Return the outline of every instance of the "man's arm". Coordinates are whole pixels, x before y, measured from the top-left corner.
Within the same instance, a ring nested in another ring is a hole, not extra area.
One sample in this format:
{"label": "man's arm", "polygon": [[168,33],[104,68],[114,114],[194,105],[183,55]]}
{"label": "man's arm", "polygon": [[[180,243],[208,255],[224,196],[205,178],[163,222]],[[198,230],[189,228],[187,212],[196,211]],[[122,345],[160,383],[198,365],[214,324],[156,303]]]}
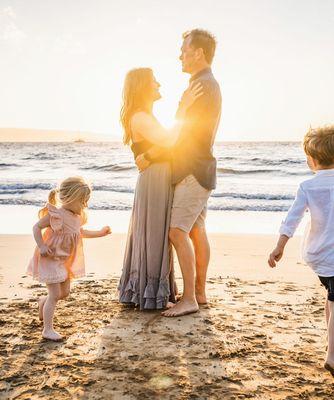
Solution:
{"label": "man's arm", "polygon": [[[203,90],[203,82],[197,82],[191,84],[188,89],[184,92],[182,97],[179,103],[177,111],[175,117],[180,128],[185,124],[186,120],[186,113],[189,108],[193,106],[202,99],[204,93]],[[157,145],[153,145],[150,149],[143,154],[138,156],[135,161],[138,168],[141,171],[145,170],[153,162],[157,159],[164,153],[165,149]],[[170,146],[171,149],[174,146]]]}
{"label": "man's arm", "polygon": [[219,87],[214,81],[203,81],[203,96],[197,99],[193,105],[191,114],[185,122],[187,131],[191,131],[192,135],[196,140],[198,146],[208,148],[212,147],[219,121],[221,112],[221,96]]}
{"label": "man's arm", "polygon": [[148,151],[143,154],[141,154],[137,156],[135,162],[137,167],[141,172],[148,168],[152,162],[156,159],[158,159],[165,151],[166,153],[166,149],[156,145],[153,145]]}

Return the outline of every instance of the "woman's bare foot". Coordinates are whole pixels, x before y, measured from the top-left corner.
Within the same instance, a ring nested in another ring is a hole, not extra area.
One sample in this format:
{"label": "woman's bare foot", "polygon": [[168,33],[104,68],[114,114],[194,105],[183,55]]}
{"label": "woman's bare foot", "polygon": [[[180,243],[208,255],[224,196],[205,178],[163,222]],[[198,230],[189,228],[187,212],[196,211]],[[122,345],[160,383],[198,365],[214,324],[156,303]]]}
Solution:
{"label": "woman's bare foot", "polygon": [[197,312],[199,309],[199,307],[196,301],[189,301],[181,299],[175,306],[163,312],[162,313],[163,316],[168,317],[176,317],[185,315]]}
{"label": "woman's bare foot", "polygon": [[63,337],[59,334],[56,331],[52,330],[47,331],[43,330],[42,335],[43,338],[48,340],[55,341],[59,341],[63,340]]}
{"label": "woman's bare foot", "polygon": [[40,321],[43,321],[43,310],[44,306],[47,296],[43,296],[39,298],[38,302],[39,318]]}

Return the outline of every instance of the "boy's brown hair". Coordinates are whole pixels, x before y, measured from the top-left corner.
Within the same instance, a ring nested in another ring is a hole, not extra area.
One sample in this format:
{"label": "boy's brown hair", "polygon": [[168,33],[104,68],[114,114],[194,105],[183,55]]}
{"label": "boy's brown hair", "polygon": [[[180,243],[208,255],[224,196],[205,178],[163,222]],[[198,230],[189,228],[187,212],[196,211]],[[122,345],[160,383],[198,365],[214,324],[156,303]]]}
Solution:
{"label": "boy's brown hair", "polygon": [[303,145],[305,153],[317,161],[320,165],[328,167],[334,164],[334,125],[314,129],[310,128],[310,129],[305,136]]}

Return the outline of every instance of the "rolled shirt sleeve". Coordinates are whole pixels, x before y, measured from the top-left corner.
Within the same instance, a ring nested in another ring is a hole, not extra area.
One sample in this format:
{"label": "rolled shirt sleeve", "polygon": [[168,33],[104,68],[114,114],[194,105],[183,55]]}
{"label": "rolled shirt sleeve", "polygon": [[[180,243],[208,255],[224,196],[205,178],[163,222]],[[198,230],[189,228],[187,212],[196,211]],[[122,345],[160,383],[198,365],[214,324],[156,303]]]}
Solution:
{"label": "rolled shirt sleeve", "polygon": [[296,197],[292,205],[289,210],[287,215],[285,219],[282,223],[279,232],[281,235],[285,235],[289,238],[293,236],[296,230],[308,207],[307,198],[306,194],[302,187],[303,186],[299,186]]}

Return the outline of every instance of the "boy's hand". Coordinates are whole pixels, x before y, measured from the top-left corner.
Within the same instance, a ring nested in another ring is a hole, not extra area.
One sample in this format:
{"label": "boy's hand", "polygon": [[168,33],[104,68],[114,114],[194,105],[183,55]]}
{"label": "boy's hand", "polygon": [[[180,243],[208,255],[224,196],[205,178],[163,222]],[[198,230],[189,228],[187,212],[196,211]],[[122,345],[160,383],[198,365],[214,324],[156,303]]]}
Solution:
{"label": "boy's hand", "polygon": [[45,244],[42,244],[39,248],[40,251],[40,255],[44,257],[47,257],[53,254],[53,252],[51,248]]}
{"label": "boy's hand", "polygon": [[104,236],[111,234],[111,228],[108,226],[106,226],[101,229],[101,234]]}
{"label": "boy's hand", "polygon": [[284,250],[284,248],[278,247],[276,247],[269,256],[268,263],[271,268],[273,268],[275,267],[277,262],[282,258]]}

